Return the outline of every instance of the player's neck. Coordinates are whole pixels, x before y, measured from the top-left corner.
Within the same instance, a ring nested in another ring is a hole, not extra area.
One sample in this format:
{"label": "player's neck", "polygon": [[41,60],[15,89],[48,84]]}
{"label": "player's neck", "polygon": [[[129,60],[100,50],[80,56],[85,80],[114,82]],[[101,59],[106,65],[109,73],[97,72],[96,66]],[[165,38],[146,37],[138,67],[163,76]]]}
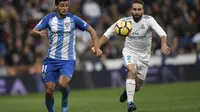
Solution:
{"label": "player's neck", "polygon": [[137,23],[141,20],[142,16],[140,18],[136,18],[132,17],[135,22]]}
{"label": "player's neck", "polygon": [[56,14],[58,18],[58,19],[62,19],[66,17],[66,15],[62,15],[57,12],[56,13]]}
{"label": "player's neck", "polygon": [[141,18],[137,19],[132,18],[134,19],[133,20],[137,23],[141,20]]}

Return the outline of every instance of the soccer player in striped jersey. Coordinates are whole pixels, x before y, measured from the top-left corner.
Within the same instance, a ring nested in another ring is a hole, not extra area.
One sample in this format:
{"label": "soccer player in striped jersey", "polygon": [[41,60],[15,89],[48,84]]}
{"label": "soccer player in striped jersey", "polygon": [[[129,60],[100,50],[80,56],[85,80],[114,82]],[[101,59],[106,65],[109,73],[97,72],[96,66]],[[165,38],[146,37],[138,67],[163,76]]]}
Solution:
{"label": "soccer player in striped jersey", "polygon": [[60,87],[60,91],[62,92],[62,112],[68,112],[68,103],[69,85],[68,85],[72,77],[73,72],[75,67],[76,56],[75,41],[75,29],[77,28],[84,31],[85,30],[89,32],[91,36],[93,41],[93,45],[95,46],[96,53],[96,56],[100,57],[102,56],[102,52],[99,48],[98,43],[98,41],[95,30],[83,20],[77,16],[72,14],[68,12],[69,5],[69,1],[67,0],[55,0],[55,7],[56,11],[49,14],[44,17],[36,26],[32,31],[31,34],[33,36],[37,35],[41,36],[45,36],[46,34],[44,30],[45,29],[47,29],[49,38],[49,47],[47,55],[43,62],[42,71],[42,79],[45,84],[46,89],[45,96],[45,103],[48,110],[48,112],[54,112],[54,107],[53,109],[54,102],[53,93],[57,83]]}
{"label": "soccer player in striped jersey", "polygon": [[[132,26],[132,30],[130,34],[125,38],[125,42],[124,46],[123,51],[122,51],[124,64],[127,70],[128,74],[126,81],[126,88],[125,90],[120,97],[120,102],[123,102],[127,100],[128,104],[128,112],[131,112],[137,109],[134,101],[134,97],[135,91],[138,91],[142,85],[146,77],[146,76],[148,69],[148,63],[150,58],[151,50],[152,34],[152,30],[153,30],[160,36],[161,40],[161,50],[164,54],[168,55],[170,53],[170,49],[167,45],[167,36],[165,32],[155,20],[152,16],[146,15],[144,15],[144,3],[140,0],[134,0],[132,4],[132,16],[122,18],[121,20],[131,22]],[[114,26],[115,28],[116,23],[114,23],[104,34],[100,40],[100,46],[106,42],[111,36],[115,35]],[[95,48],[92,48],[92,51],[95,52]]]}

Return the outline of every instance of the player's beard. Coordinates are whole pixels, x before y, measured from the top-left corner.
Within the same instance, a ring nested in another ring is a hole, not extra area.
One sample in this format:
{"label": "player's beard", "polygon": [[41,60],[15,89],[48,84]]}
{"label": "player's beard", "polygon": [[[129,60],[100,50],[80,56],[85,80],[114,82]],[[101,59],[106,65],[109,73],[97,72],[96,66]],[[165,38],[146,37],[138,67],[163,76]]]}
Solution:
{"label": "player's beard", "polygon": [[141,20],[142,16],[143,15],[134,15],[132,14],[133,19],[135,22],[139,22]]}
{"label": "player's beard", "polygon": [[60,16],[65,17],[68,12],[68,10],[63,11],[65,10],[57,10],[57,12]]}
{"label": "player's beard", "polygon": [[62,17],[65,17],[67,13],[66,13],[59,11],[58,10],[58,14]]}
{"label": "player's beard", "polygon": [[60,13],[61,16],[66,16],[67,13]]}

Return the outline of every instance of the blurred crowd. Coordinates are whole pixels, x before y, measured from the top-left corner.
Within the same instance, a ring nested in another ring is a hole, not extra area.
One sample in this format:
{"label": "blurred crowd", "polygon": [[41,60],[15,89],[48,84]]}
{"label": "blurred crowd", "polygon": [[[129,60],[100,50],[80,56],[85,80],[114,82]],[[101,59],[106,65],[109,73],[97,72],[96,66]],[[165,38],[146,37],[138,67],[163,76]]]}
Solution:
{"label": "blurred crowd", "polygon": [[[54,0],[1,0],[0,3],[0,75],[10,76],[14,76],[20,74],[40,74],[40,72],[42,61],[46,54],[48,47],[48,37],[44,38],[38,37],[34,37],[30,36],[30,32],[35,25],[47,14],[54,11]],[[168,43],[172,50],[171,55],[194,53],[199,52],[200,48],[200,0],[143,0],[145,3],[145,14],[153,16],[166,32],[168,36]],[[131,0],[70,0],[70,12],[80,17],[90,24],[96,31],[99,38],[105,32],[108,27],[122,17],[131,15]],[[76,45],[77,49],[77,62],[80,63],[86,60],[98,60],[90,51],[91,44],[91,39],[89,33],[78,30],[76,32],[77,41]],[[106,59],[121,58],[121,51],[123,47],[124,40],[122,38],[112,37],[110,41],[103,46],[102,47]],[[161,55],[160,50],[160,38],[153,32],[152,49],[152,55]]]}

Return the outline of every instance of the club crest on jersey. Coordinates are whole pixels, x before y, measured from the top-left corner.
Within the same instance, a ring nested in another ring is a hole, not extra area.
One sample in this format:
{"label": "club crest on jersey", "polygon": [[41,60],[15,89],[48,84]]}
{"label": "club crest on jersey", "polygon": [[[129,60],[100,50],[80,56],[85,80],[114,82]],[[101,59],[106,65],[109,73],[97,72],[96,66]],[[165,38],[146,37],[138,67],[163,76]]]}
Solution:
{"label": "club crest on jersey", "polygon": [[68,21],[67,23],[66,21],[65,26],[68,27],[69,25]]}
{"label": "club crest on jersey", "polygon": [[145,27],[143,23],[141,26],[141,29],[145,29]]}

